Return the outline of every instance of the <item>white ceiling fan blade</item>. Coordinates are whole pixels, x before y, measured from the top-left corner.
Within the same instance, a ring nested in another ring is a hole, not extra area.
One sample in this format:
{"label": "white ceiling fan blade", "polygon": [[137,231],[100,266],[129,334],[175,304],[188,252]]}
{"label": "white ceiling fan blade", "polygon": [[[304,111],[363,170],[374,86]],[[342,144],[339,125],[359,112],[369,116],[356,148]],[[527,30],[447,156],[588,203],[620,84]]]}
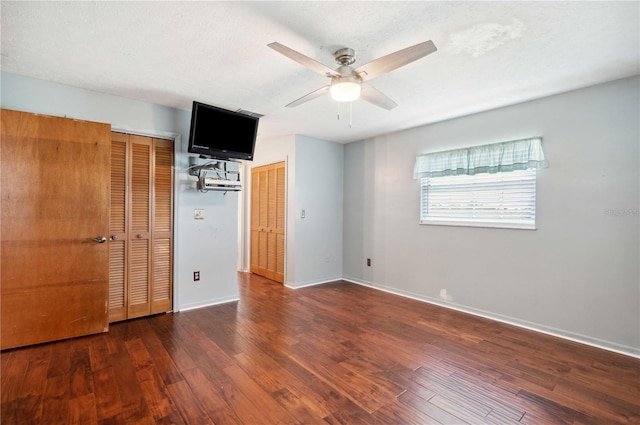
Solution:
{"label": "white ceiling fan blade", "polygon": [[355,73],[357,74],[365,81],[376,77],[408,64],[427,55],[436,51],[437,49],[433,42],[430,40],[425,42],[403,49],[374,60],[355,69]]}
{"label": "white ceiling fan blade", "polygon": [[362,99],[385,109],[390,110],[396,107],[397,105],[394,101],[384,94],[369,84],[365,83],[362,83],[360,96]]}
{"label": "white ceiling fan blade", "polygon": [[286,107],[294,107],[311,100],[321,96],[329,91],[329,85],[322,87],[286,105]]}
{"label": "white ceiling fan blade", "polygon": [[287,57],[312,70],[324,76],[337,76],[340,74],[328,67],[296,51],[276,42],[273,42],[267,45],[267,46],[277,51]]}

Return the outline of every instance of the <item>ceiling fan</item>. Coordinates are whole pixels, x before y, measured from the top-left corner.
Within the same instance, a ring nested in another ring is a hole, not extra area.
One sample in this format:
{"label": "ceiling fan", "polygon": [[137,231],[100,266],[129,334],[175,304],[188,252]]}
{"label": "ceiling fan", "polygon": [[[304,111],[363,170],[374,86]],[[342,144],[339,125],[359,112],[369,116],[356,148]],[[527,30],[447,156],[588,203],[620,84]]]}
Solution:
{"label": "ceiling fan", "polygon": [[366,82],[367,81],[401,67],[436,51],[437,49],[433,42],[429,40],[395,52],[379,58],[357,68],[351,66],[355,61],[355,50],[348,48],[341,48],[334,53],[335,60],[340,66],[334,70],[288,47],[276,42],[267,45],[287,57],[316,72],[331,79],[330,83],[286,105],[288,107],[294,107],[330,92],[333,99],[340,102],[350,102],[359,98],[388,110],[394,109],[398,105],[387,96]]}

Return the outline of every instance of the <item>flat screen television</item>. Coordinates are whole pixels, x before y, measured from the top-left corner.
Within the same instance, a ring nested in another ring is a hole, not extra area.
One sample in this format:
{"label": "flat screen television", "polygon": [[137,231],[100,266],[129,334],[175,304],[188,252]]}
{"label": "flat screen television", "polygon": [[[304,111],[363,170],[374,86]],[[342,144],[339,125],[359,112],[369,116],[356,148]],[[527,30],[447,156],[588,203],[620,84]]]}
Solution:
{"label": "flat screen television", "polygon": [[188,153],[195,153],[210,158],[225,160],[232,160],[236,159],[252,161],[257,133],[259,117],[232,111],[194,101],[193,105],[188,149]]}

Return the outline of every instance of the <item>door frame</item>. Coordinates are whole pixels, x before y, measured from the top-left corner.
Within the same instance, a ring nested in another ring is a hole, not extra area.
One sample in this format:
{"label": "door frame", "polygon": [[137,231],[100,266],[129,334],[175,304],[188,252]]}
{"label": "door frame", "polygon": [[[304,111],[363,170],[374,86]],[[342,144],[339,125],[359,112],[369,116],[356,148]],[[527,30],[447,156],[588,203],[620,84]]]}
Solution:
{"label": "door frame", "polygon": [[[173,188],[173,237],[172,241],[173,261],[173,272],[172,276],[173,286],[173,297],[172,308],[173,312],[179,311],[179,296],[177,276],[180,276],[179,264],[180,264],[179,258],[180,254],[177,248],[180,244],[179,243],[180,232],[177,232],[177,226],[180,222],[179,211],[179,180],[180,168],[178,164],[179,159],[182,159],[182,136],[178,133],[152,130],[148,131],[142,131],[125,126],[111,125],[111,131],[162,139],[173,140],[174,149],[173,166],[173,177],[174,181]],[[185,169],[189,165],[185,165]]]}

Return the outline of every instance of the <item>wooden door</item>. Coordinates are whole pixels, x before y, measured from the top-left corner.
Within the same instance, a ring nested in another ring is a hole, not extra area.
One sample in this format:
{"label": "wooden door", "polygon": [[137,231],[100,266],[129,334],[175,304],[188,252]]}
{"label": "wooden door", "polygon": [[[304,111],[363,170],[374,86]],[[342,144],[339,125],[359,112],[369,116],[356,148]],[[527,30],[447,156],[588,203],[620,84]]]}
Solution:
{"label": "wooden door", "polygon": [[173,277],[173,141],[114,132],[112,136],[111,177],[110,256],[109,318],[111,322],[168,311],[172,309]]}
{"label": "wooden door", "polygon": [[96,242],[94,238],[107,237],[109,213],[109,187],[110,125],[1,109],[0,149],[1,165],[1,243],[0,254],[2,266],[1,285],[1,348],[5,349],[107,331],[108,244]]}
{"label": "wooden door", "polygon": [[150,296],[149,285],[151,276],[150,245],[151,209],[151,154],[152,138],[138,136],[128,136],[130,140],[130,165],[131,181],[129,189],[130,208],[128,212],[130,218],[127,239],[129,247],[127,262],[128,262],[128,289],[127,318],[133,318],[150,314]]}
{"label": "wooden door", "polygon": [[267,277],[280,283],[284,283],[285,233],[285,190],[286,186],[285,177],[285,162],[281,162],[252,169],[251,190],[251,272]]}
{"label": "wooden door", "polygon": [[129,178],[127,156],[128,137],[124,134],[118,133],[112,133],[111,150],[111,189],[110,193],[109,252],[109,322],[127,319],[127,277],[128,273],[127,262],[128,233],[127,228],[127,207],[128,203],[127,190]]}
{"label": "wooden door", "polygon": [[171,311],[173,307],[173,182],[174,147],[173,141],[153,138],[153,174],[151,198],[152,208],[151,223],[152,221],[151,258],[152,265],[150,286],[151,314]]}

